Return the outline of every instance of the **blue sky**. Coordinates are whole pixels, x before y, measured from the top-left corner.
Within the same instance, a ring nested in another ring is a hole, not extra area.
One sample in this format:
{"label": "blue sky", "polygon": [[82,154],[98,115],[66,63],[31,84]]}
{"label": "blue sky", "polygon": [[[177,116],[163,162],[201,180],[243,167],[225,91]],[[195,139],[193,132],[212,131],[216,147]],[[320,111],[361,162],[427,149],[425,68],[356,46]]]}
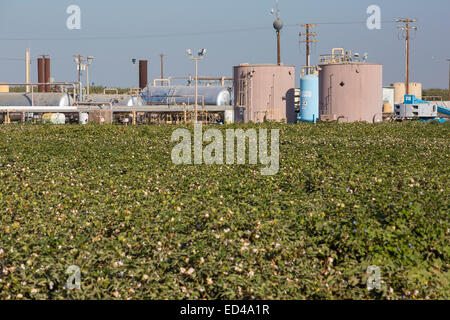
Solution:
{"label": "blue sky", "polygon": [[[193,74],[193,64],[185,53],[186,48],[192,48],[195,52],[201,48],[208,48],[208,55],[200,64],[200,74],[206,76],[231,75],[233,66],[242,63],[276,63],[275,33],[272,28],[274,17],[270,15],[270,9],[274,6],[275,0],[146,0],[111,1],[101,0],[2,0],[0,11],[0,82],[24,81],[24,64],[20,61],[24,56],[25,49],[29,46],[33,58],[41,54],[50,54],[52,59],[52,76],[58,81],[72,81],[77,78],[72,54],[95,55],[94,65],[90,68],[90,79],[97,84],[113,87],[137,86],[137,70],[131,63],[131,58],[150,59],[150,78],[159,78],[160,66],[159,53],[165,53],[165,75],[183,76]],[[450,30],[450,0],[340,0],[280,0],[281,16],[286,26],[282,32],[282,59],[285,64],[295,65],[299,71],[305,60],[304,48],[300,47],[298,33],[303,30],[296,24],[309,23],[318,23],[319,42],[313,51],[313,63],[317,62],[318,55],[330,53],[332,47],[343,47],[362,54],[368,52],[370,62],[382,63],[384,67],[384,85],[404,80],[404,42],[398,39],[397,24],[390,22],[397,18],[406,17],[417,17],[419,30],[412,43],[411,81],[423,82],[425,88],[437,87],[444,88],[448,87],[448,64],[443,60],[450,57],[450,42],[448,38]],[[366,8],[374,4],[381,6],[382,30],[368,30],[364,22],[367,18]],[[71,3],[81,6],[81,30],[68,30],[66,26],[67,15],[66,10]],[[37,79],[36,62],[34,58],[32,64],[32,81]],[[351,24],[332,24],[336,22],[359,22]]]}

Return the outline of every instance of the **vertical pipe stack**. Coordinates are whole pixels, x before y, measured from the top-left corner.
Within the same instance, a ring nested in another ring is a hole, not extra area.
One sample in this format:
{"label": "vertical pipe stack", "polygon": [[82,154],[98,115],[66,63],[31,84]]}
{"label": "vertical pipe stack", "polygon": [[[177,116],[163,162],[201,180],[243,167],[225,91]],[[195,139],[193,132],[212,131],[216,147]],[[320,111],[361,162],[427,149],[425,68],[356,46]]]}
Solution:
{"label": "vertical pipe stack", "polygon": [[[50,83],[50,58],[49,58],[41,57],[43,58],[38,58],[38,82],[39,84],[46,83]],[[46,84],[48,85],[39,85],[38,88],[38,92],[51,92],[51,88],[50,84]]]}
{"label": "vertical pipe stack", "polygon": [[[44,58],[38,58],[38,83],[44,83],[45,81],[45,62]],[[45,90],[45,86],[41,85],[39,85],[38,88],[38,92],[44,92]]]}
{"label": "vertical pipe stack", "polygon": [[[160,54],[161,60],[161,79],[163,80],[164,78],[164,54]],[[162,81],[161,82],[161,86],[164,86],[164,82]]]}
{"label": "vertical pipe stack", "polygon": [[27,49],[25,57],[25,61],[26,65],[25,70],[26,76],[26,80],[25,80],[27,84],[26,89],[26,92],[31,92],[30,87],[28,84],[30,84],[30,49]]}
{"label": "vertical pipe stack", "polygon": [[[50,73],[51,75],[50,68],[50,58],[45,58],[45,83],[50,83]],[[47,84],[45,87],[45,92],[51,93],[51,88],[50,84]]]}
{"label": "vertical pipe stack", "polygon": [[140,60],[139,63],[139,87],[141,90],[147,87],[148,83],[148,61],[146,60]]}

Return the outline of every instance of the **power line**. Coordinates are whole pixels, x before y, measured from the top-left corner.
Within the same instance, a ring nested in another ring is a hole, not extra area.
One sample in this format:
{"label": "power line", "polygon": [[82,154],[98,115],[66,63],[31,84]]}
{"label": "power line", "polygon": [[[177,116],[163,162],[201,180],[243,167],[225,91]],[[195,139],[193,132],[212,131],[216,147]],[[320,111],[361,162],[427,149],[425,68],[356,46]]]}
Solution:
{"label": "power line", "polygon": [[[138,39],[161,38],[181,37],[194,36],[213,35],[244,32],[266,30],[272,29],[267,26],[251,27],[210,31],[194,32],[174,33],[158,34],[136,35],[112,36],[108,35],[100,36],[72,37],[58,37],[50,38],[52,37],[42,38],[10,38],[8,37],[0,38],[0,41],[73,41],[96,40],[133,40]],[[343,25],[362,24],[366,24],[366,21],[342,21],[340,22],[319,22],[315,25]],[[303,24],[297,23],[295,24],[288,24],[284,27],[291,28],[297,28]],[[388,20],[381,23],[395,23],[395,21]]]}

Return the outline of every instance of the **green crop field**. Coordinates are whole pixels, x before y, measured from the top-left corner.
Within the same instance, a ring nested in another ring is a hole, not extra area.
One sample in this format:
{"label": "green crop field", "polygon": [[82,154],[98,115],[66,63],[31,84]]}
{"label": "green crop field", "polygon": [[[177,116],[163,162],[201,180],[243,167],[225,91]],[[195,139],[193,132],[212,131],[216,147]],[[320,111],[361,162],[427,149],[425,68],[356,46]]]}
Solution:
{"label": "green crop field", "polygon": [[[262,176],[259,165],[174,165],[171,160],[173,126],[85,126],[7,125],[0,127],[0,299],[328,299],[450,299],[449,265],[450,124],[424,124],[412,123],[291,125],[275,124],[253,125],[236,125],[231,128],[280,128],[280,170],[276,176]],[[63,288],[71,275],[65,272],[73,264],[81,269],[81,290]],[[367,285],[369,265],[380,269],[381,288],[368,291]]]}

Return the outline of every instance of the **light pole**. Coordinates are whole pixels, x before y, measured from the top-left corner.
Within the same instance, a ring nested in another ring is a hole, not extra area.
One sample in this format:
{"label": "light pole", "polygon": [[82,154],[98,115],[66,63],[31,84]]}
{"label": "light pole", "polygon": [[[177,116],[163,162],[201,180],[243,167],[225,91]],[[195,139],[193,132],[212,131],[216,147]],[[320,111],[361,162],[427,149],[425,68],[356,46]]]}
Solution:
{"label": "light pole", "polygon": [[86,58],[85,56],[79,54],[74,56],[74,61],[77,66],[78,74],[78,79],[80,94],[80,100],[82,100],[82,88],[81,75],[81,71],[87,70],[86,71],[86,94],[89,95],[89,88],[90,90],[89,83],[89,75],[88,70],[89,66],[93,63],[94,57],[90,56]]}
{"label": "light pole", "polygon": [[90,94],[90,90],[89,77],[89,67],[92,63],[94,59],[94,57],[90,56],[87,58],[86,65],[86,78],[87,94],[88,95]]}
{"label": "light pole", "polygon": [[203,59],[206,54],[206,49],[200,49],[198,53],[198,57],[194,57],[191,49],[187,49],[187,53],[191,59],[195,62],[195,119],[194,123],[197,123],[198,117],[198,61]]}
{"label": "light pole", "polygon": [[[132,58],[132,61],[133,67],[137,67],[136,66],[137,59],[136,58]],[[139,87],[139,82],[138,85],[137,87]]]}
{"label": "light pole", "polygon": [[82,92],[81,75],[81,60],[83,56],[81,55],[74,55],[74,61],[77,67],[78,75],[78,83],[79,97],[78,97],[81,102],[82,100]]}

